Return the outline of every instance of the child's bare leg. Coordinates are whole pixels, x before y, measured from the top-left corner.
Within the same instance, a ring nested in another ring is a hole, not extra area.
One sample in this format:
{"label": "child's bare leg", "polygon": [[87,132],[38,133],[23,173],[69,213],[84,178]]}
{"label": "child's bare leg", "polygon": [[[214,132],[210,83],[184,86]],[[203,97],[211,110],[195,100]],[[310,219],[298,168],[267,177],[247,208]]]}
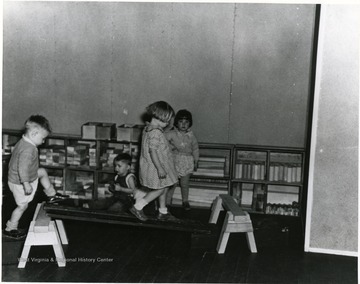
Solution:
{"label": "child's bare leg", "polygon": [[175,221],[179,220],[177,218],[173,216],[168,212],[168,207],[167,209],[166,204],[167,192],[169,188],[165,188],[164,191],[164,193],[159,196],[159,213],[157,217],[160,220]]}
{"label": "child's bare leg", "polygon": [[42,185],[44,189],[44,193],[48,196],[53,196],[57,193],[56,192],[54,188],[49,179],[47,172],[44,168],[39,168],[38,171],[38,175],[40,182]]}
{"label": "child's bare leg", "polygon": [[184,202],[188,202],[189,192],[189,187],[190,175],[188,175],[180,177],[180,184],[181,188],[182,200]]}
{"label": "child's bare leg", "polygon": [[12,214],[9,220],[7,221],[5,230],[9,231],[18,229],[18,225],[19,221],[24,213],[28,207],[28,206],[27,202],[26,204],[21,204],[17,205],[17,206],[12,213]]}
{"label": "child's bare leg", "polygon": [[163,214],[167,214],[166,200],[168,191],[169,188],[165,188],[162,194],[160,195],[159,196],[159,212],[161,212]]}
{"label": "child's bare leg", "polygon": [[174,192],[176,188],[176,184],[168,188],[166,195],[166,205],[171,205]]}

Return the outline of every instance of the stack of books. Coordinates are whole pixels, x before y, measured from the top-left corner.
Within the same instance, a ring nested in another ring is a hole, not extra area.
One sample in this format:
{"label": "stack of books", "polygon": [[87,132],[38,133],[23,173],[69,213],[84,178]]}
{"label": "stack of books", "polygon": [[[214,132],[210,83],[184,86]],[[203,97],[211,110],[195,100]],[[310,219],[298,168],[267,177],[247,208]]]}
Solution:
{"label": "stack of books", "polygon": [[225,175],[226,158],[224,157],[212,156],[203,156],[199,158],[199,159],[197,171],[192,174],[195,176],[200,176],[219,177],[224,177]]}
{"label": "stack of books", "polygon": [[52,166],[64,166],[65,164],[65,150],[63,146],[52,145],[54,146],[49,146],[45,148],[40,148],[39,158],[40,162],[41,165]]}
{"label": "stack of books", "polygon": [[89,147],[88,145],[78,144],[77,145],[69,146],[67,146],[67,163],[68,165],[79,166],[88,164],[88,156]]}
{"label": "stack of books", "polygon": [[57,191],[61,191],[63,188],[63,177],[61,176],[57,176],[49,174],[49,179],[51,183],[52,185],[53,183],[53,185],[56,190]]}
{"label": "stack of books", "polygon": [[[228,194],[228,184],[225,182],[220,182],[222,181],[217,182],[206,180],[201,180],[197,179],[190,181],[189,196],[189,201],[191,206],[198,207],[204,207],[209,208],[212,204],[216,197],[220,194]],[[181,205],[182,201],[181,190],[179,186],[175,190],[172,201],[172,204],[177,205]]]}
{"label": "stack of books", "polygon": [[114,170],[114,160],[117,155],[123,152],[123,150],[121,149],[111,148],[107,148],[100,158],[100,162],[102,169]]}

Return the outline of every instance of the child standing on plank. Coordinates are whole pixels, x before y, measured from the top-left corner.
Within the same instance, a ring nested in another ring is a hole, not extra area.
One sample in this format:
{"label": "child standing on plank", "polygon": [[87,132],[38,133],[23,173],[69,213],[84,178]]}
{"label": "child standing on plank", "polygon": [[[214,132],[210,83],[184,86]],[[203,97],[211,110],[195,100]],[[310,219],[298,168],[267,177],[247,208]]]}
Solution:
{"label": "child standing on plank", "polygon": [[[175,166],[179,177],[179,182],[181,189],[183,207],[186,211],[190,210],[189,197],[189,183],[191,175],[197,168],[199,157],[199,149],[198,142],[190,127],[192,126],[192,114],[188,110],[182,109],[184,110],[179,110],[175,116],[174,123],[174,129],[166,132],[166,136],[171,146],[174,157]],[[171,204],[172,197],[176,186],[174,186],[168,190],[167,199],[167,204]]]}
{"label": "child standing on plank", "polygon": [[169,104],[163,101],[159,101],[150,105],[146,108],[150,121],[143,131],[140,159],[140,182],[142,186],[147,187],[150,191],[142,198],[137,199],[134,206],[129,211],[141,220],[146,222],[147,218],[142,209],[150,202],[159,197],[159,206],[158,219],[163,220],[174,220],[175,218],[168,211],[166,204],[166,196],[168,188],[174,185],[178,180],[169,144],[164,134],[164,129],[169,123],[174,115],[174,110]]}
{"label": "child standing on plank", "polygon": [[50,182],[48,175],[45,169],[39,167],[38,147],[43,143],[45,139],[51,132],[51,128],[48,120],[44,117],[40,115],[32,115],[25,121],[25,130],[21,140],[18,141],[13,150],[9,164],[8,179],[9,188],[13,195],[17,206],[12,213],[10,220],[7,221],[5,230],[2,232],[5,236],[16,239],[20,239],[26,236],[26,232],[18,228],[18,224],[29,203],[33,200],[39,180],[43,187],[45,193],[48,197],[47,203],[54,203],[63,200],[68,197],[60,194],[56,192],[53,186]]}
{"label": "child standing on plank", "polygon": [[110,191],[113,193],[115,201],[108,209],[108,211],[119,212],[123,212],[131,208],[133,204],[133,200],[139,198],[144,197],[145,192],[141,191],[137,189],[137,180],[135,175],[130,171],[131,169],[132,158],[129,154],[125,153],[121,153],[115,157],[114,162],[114,166],[116,174],[113,182],[110,187]]}

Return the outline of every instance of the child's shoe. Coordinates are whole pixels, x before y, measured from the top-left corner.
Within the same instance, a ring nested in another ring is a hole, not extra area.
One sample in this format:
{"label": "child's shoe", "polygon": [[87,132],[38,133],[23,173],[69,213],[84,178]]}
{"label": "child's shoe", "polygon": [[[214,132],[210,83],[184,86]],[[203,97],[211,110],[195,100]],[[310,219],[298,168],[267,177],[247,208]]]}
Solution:
{"label": "child's shoe", "polygon": [[144,222],[148,220],[147,216],[144,214],[143,210],[137,210],[133,205],[129,210],[132,214],[140,220]]}
{"label": "child's shoe", "polygon": [[157,219],[163,221],[177,221],[180,220],[168,212],[167,214],[164,214],[160,212],[158,212]]}
{"label": "child's shoe", "polygon": [[47,200],[47,203],[50,204],[55,203],[66,200],[67,199],[69,199],[69,195],[65,195],[58,193],[57,193],[53,196],[49,196]]}
{"label": "child's shoe", "polygon": [[17,240],[21,240],[25,238],[27,234],[24,230],[18,229],[14,230],[6,231],[8,230],[3,230],[3,235],[6,237]]}
{"label": "child's shoe", "polygon": [[187,211],[191,210],[191,209],[190,205],[188,201],[184,202],[183,203],[183,207],[185,211]]}

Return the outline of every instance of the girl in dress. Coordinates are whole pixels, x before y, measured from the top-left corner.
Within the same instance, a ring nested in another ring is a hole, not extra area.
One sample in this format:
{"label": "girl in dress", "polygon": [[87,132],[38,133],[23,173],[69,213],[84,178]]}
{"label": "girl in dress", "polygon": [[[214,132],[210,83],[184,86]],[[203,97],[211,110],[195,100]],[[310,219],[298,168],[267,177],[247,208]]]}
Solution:
{"label": "girl in dress", "polygon": [[[181,190],[183,207],[186,211],[190,210],[189,197],[189,183],[192,173],[197,170],[197,168],[199,157],[199,149],[198,142],[191,128],[193,120],[192,119],[192,114],[187,110],[183,109],[178,111],[175,116],[174,123],[174,128],[168,132],[166,132],[166,136],[171,146],[174,157],[175,166],[179,179],[179,183]],[[167,204],[171,204],[172,197],[176,186],[174,186],[168,191],[167,198]]]}
{"label": "girl in dress", "polygon": [[159,210],[157,218],[161,220],[167,220],[176,219],[168,211],[166,204],[166,197],[168,188],[174,185],[178,179],[174,164],[173,158],[169,144],[164,134],[164,129],[170,122],[175,113],[172,107],[167,103],[163,101],[157,101],[146,108],[150,121],[143,130],[140,158],[140,164],[139,179],[142,186],[148,188],[149,190],[144,197],[137,199],[133,207],[130,208],[130,212],[143,222],[148,219],[142,210],[146,205],[157,198],[159,199]]}

